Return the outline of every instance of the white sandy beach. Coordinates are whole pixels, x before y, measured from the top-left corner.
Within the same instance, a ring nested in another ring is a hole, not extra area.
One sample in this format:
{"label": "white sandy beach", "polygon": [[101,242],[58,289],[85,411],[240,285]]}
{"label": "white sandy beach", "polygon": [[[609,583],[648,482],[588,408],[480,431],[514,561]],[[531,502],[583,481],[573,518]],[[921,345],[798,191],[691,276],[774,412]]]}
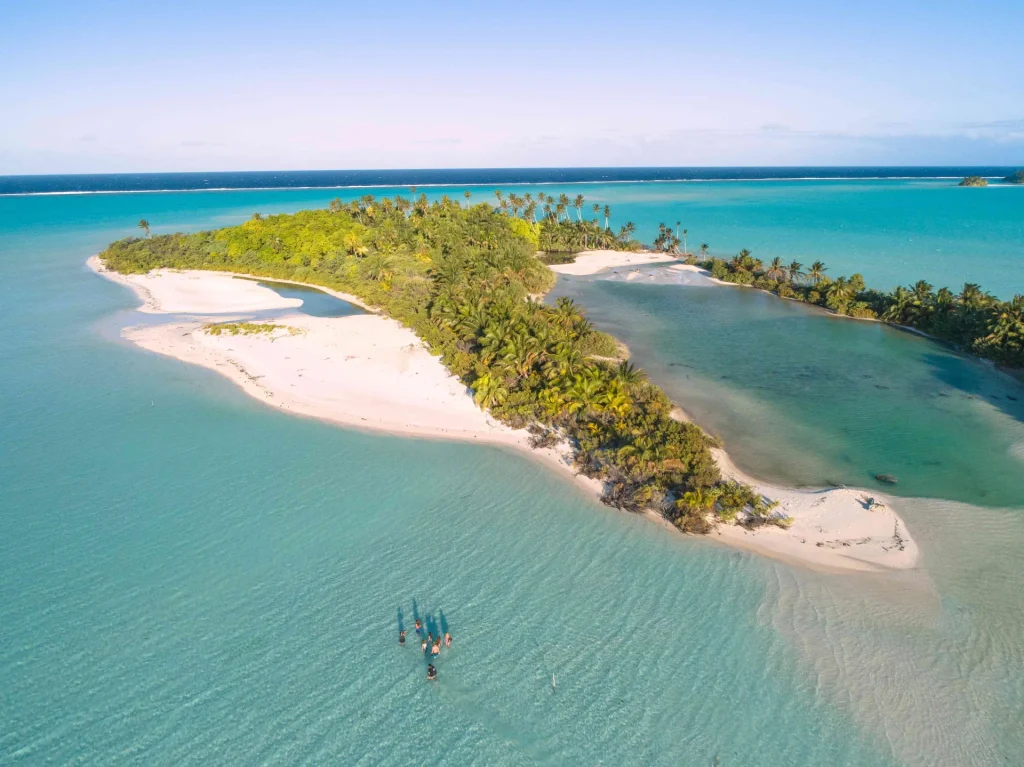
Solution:
{"label": "white sandy beach", "polygon": [[[794,523],[786,530],[771,525],[752,532],[736,525],[720,525],[712,536],[728,544],[770,555],[781,560],[809,564],[822,569],[865,570],[914,568],[919,561],[920,553],[905,524],[892,507],[892,499],[882,494],[849,488],[834,488],[811,490],[789,488],[760,481],[742,473],[722,450],[712,450],[724,478],[752,484],[764,496],[779,502],[778,512],[793,517]],[[873,498],[875,502],[869,510],[867,500]]]}
{"label": "white sandy beach", "polygon": [[[146,313],[177,315],[173,322],[125,329],[121,335],[144,349],[219,372],[265,404],[290,413],[318,418],[356,428],[423,437],[485,442],[519,449],[570,476],[589,492],[599,496],[602,483],[574,474],[566,445],[559,449],[531,450],[527,431],[509,429],[477,408],[469,391],[430,354],[413,332],[391,319],[372,313],[334,318],[313,317],[293,311],[302,302],[285,298],[253,281],[223,273],[157,270],[145,275],[122,275],[106,271],[95,256],[88,264],[98,274],[133,289],[143,301]],[[780,510],[796,520],[788,531],[773,527],[752,532],[722,524],[710,538],[783,560],[831,571],[902,569],[916,566],[918,549],[887,498],[855,490],[803,491],[769,485],[741,475],[721,450],[714,452],[724,475],[745,481],[780,503]],[[260,322],[272,322],[295,330],[255,335],[211,335],[202,328],[214,314],[218,322],[252,311],[273,311],[273,317],[261,316]],[[603,257],[592,263],[596,270],[626,265]],[[872,495],[885,506],[868,511],[861,500]],[[346,300],[352,297],[326,290]]]}
{"label": "white sandy beach", "polygon": [[592,250],[579,253],[573,263],[556,265],[549,267],[557,273],[577,276],[592,275],[606,270],[632,266],[639,267],[653,264],[677,261],[677,257],[669,254],[644,251],[633,252],[627,251],[599,250]]}
{"label": "white sandy beach", "polygon": [[[298,415],[313,417],[356,428],[429,438],[484,442],[516,448],[569,475],[590,493],[601,494],[601,483],[572,472],[567,447],[535,450],[528,447],[529,433],[500,424],[475,406],[470,392],[433,357],[414,333],[394,320],[373,313],[333,318],[313,317],[292,311],[302,301],[283,298],[252,280],[221,272],[156,270],[144,275],[124,275],[106,270],[96,256],[87,265],[101,276],[133,289],[145,303],[140,310],[152,314],[175,314],[175,322],[124,329],[121,336],[144,349],[216,371],[265,404]],[[202,329],[210,321],[225,322],[242,312],[281,310],[259,320],[293,328],[299,332],[250,335],[211,335]],[[359,299],[329,289],[321,290],[361,306]]]}

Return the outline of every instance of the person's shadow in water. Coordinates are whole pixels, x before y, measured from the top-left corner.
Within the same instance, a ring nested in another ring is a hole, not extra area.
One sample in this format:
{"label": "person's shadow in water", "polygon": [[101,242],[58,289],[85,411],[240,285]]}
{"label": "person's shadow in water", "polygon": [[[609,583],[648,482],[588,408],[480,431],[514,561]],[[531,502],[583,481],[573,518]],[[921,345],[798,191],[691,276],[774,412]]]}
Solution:
{"label": "person's shadow in water", "polygon": [[[428,613],[421,616],[419,609],[417,599],[412,599],[412,615],[414,621],[419,621],[422,627],[421,632],[416,634],[415,643],[415,649],[421,651],[424,658],[425,665],[429,665],[437,659],[432,654],[432,644],[428,642],[425,653],[422,650],[422,644],[429,634],[434,642],[444,646],[444,635],[449,632],[450,626],[443,610],[439,609],[439,617],[435,618],[433,614]],[[397,624],[399,633],[405,629],[403,608],[397,607]]]}

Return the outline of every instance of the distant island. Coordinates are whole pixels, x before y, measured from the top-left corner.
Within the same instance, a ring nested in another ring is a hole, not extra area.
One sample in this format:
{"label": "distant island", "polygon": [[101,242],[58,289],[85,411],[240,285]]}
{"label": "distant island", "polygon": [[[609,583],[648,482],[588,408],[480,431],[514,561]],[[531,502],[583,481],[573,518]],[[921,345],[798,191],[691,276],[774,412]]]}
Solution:
{"label": "distant island", "polygon": [[1024,170],[1018,170],[1012,174],[1011,174],[1003,179],[1004,183],[1015,184],[1024,184]]}
{"label": "distant island", "polygon": [[987,187],[988,183],[987,179],[976,175],[966,177],[959,182],[958,186],[963,187]]}

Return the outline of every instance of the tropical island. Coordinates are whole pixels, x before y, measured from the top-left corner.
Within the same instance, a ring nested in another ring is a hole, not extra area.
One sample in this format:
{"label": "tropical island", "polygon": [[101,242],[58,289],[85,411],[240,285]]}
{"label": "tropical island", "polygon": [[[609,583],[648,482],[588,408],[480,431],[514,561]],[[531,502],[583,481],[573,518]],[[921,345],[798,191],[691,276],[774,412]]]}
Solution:
{"label": "tropical island", "polygon": [[[498,423],[473,427],[472,435],[515,444],[526,434],[529,448],[562,454],[563,462],[601,489],[603,502],[618,508],[656,514],[684,532],[705,534],[714,530],[733,538],[755,528],[768,528],[785,537],[785,547],[811,546],[820,554],[850,543],[822,521],[828,511],[863,547],[853,559],[900,567],[914,566],[917,551],[897,516],[882,503],[869,503],[853,490],[809,492],[755,485],[731,466],[715,439],[681,416],[663,392],[621,354],[620,344],[588,323],[582,308],[565,298],[550,306],[539,300],[554,284],[550,253],[577,253],[582,246],[597,245],[628,263],[665,260],[665,253],[640,253],[629,224],[612,233],[607,207],[592,221],[582,218],[582,196],[570,202],[542,198],[543,218],[536,220],[537,201],[499,195],[499,209],[487,204],[465,205],[446,197],[432,203],[424,196],[378,200],[368,195],[347,205],[335,199],[329,209],[254,218],[238,226],[206,232],[122,239],[100,254],[96,268],[134,288],[158,312],[161,293],[194,297],[198,291],[230,292],[237,305],[258,306],[260,287],[231,275],[248,275],[320,286],[381,314],[322,321],[293,313],[242,330],[211,333],[209,322],[144,329],[127,336],[146,348],[219,370],[255,396],[280,399],[287,386],[309,386],[317,374],[338,384],[344,364],[361,356],[380,364],[384,346],[393,350],[387,362],[407,367],[411,361],[445,406],[464,408],[455,381],[468,387],[477,406]],[[223,303],[165,303],[163,311],[213,312]],[[422,357],[437,356],[454,378],[443,382]],[[333,407],[337,398],[326,385],[317,393],[321,406]],[[367,342],[358,354],[345,344],[364,330]],[[373,429],[372,419],[346,417],[334,419]],[[296,368],[296,377],[273,387],[285,368]],[[386,415],[378,420],[384,429],[403,429]],[[367,402],[382,392],[368,388],[358,394]],[[452,428],[447,436],[467,438],[471,431]],[[814,504],[814,523],[798,514]],[[321,415],[309,402],[294,411]],[[785,529],[800,529],[799,540]]]}
{"label": "tropical island", "polygon": [[1009,175],[1003,179],[1003,183],[1014,184],[1024,184],[1024,170],[1017,170],[1017,171]]}
{"label": "tropical island", "polygon": [[957,185],[961,187],[988,187],[988,180],[978,175],[973,175],[963,178]]}

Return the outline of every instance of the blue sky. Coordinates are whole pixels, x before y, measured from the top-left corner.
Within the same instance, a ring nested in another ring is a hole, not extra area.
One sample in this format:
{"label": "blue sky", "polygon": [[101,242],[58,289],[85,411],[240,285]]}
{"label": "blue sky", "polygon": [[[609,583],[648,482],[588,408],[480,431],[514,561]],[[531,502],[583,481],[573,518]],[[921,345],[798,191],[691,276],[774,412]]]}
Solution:
{"label": "blue sky", "polygon": [[1024,165],[1024,2],[776,2],[563,2],[469,3],[227,2],[156,4],[0,0],[0,174],[261,169],[549,166],[959,164]]}

